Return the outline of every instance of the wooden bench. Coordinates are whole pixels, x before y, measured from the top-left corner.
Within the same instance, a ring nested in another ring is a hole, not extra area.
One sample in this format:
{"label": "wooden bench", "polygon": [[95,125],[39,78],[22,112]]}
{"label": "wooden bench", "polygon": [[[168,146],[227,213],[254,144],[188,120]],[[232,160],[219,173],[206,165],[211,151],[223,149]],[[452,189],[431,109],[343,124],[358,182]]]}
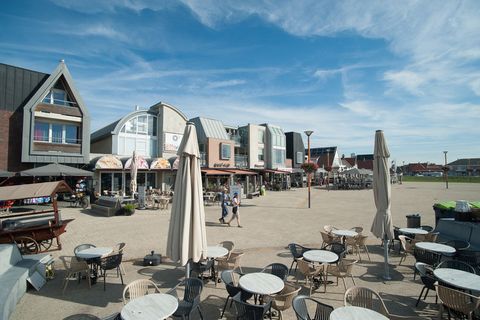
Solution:
{"label": "wooden bench", "polygon": [[249,199],[254,199],[252,198],[256,196],[257,197],[261,196],[260,195],[260,192],[258,191],[250,193],[247,195],[248,200]]}

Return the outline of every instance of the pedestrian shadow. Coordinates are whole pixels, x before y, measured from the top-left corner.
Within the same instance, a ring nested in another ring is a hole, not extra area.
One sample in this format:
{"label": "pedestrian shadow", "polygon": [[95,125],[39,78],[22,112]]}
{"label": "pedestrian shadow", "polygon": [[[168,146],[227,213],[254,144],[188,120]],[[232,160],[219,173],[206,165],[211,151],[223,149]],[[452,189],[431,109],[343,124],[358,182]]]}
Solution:
{"label": "pedestrian shadow", "polygon": [[227,226],[229,225],[220,223],[212,222],[207,222],[204,224],[208,227],[220,227],[224,228],[225,227],[229,227]]}

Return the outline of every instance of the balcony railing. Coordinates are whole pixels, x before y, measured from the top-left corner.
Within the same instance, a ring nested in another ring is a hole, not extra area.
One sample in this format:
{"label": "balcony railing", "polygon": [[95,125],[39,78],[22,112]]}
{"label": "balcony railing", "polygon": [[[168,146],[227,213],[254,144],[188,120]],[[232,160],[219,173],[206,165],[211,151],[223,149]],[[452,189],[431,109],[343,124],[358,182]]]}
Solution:
{"label": "balcony railing", "polygon": [[200,166],[202,167],[206,167],[207,165],[207,156],[206,152],[200,152]]}
{"label": "balcony railing", "polygon": [[235,167],[240,168],[247,168],[248,166],[248,156],[244,155],[235,155]]}

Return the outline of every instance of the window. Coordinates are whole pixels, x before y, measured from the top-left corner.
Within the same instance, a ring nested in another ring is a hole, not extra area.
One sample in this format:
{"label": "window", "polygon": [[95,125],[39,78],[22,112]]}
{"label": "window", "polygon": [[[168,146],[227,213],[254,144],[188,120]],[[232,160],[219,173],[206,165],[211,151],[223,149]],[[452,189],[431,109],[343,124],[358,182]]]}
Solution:
{"label": "window", "polygon": [[304,157],[302,152],[296,152],[296,163],[299,164],[303,163]]}
{"label": "window", "polygon": [[285,155],[285,150],[277,149],[275,149],[274,152],[274,163],[277,164],[282,164],[284,163]]}
{"label": "window", "polygon": [[44,103],[60,105],[65,106],[73,106],[75,102],[69,101],[67,93],[65,90],[55,88],[50,90],[43,100]]}
{"label": "window", "polygon": [[224,160],[229,160],[231,157],[231,145],[223,143],[221,143],[221,159]]}
{"label": "window", "polygon": [[137,154],[147,157],[157,157],[157,117],[149,114],[141,114],[128,120],[122,127],[118,136],[117,151],[119,155],[131,155],[134,149],[139,153]]}
{"label": "window", "polygon": [[265,131],[263,130],[259,130],[258,133],[258,143],[264,144],[265,136]]}
{"label": "window", "polygon": [[264,148],[259,148],[258,151],[258,161],[264,161]]}
{"label": "window", "polygon": [[80,130],[79,126],[69,124],[53,123],[48,123],[44,122],[36,121],[34,127],[34,141],[47,142],[59,144],[80,144],[80,135],[79,137]]}

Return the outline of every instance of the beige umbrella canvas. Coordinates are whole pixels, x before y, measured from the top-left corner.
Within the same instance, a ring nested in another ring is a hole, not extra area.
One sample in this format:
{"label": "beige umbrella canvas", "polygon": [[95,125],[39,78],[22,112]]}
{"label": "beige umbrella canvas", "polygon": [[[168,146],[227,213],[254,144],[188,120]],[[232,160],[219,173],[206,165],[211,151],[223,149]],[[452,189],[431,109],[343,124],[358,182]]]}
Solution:
{"label": "beige umbrella canvas", "polygon": [[135,151],[133,151],[132,160],[131,159],[130,170],[131,179],[130,186],[132,197],[137,191],[137,181],[138,163],[138,159]]}
{"label": "beige umbrella canvas", "polygon": [[184,135],[178,151],[179,159],[179,164],[175,182],[175,187],[171,212],[171,216],[168,235],[166,255],[176,262],[180,261],[181,265],[187,265],[186,273],[189,277],[189,265],[187,264],[190,260],[196,262],[206,258],[207,243],[206,239],[205,218],[203,199],[203,192],[201,176],[197,135],[195,127],[192,123],[187,123]]}
{"label": "beige umbrella canvas", "polygon": [[374,199],[377,210],[371,229],[371,232],[378,238],[384,239],[385,271],[384,279],[389,279],[388,254],[388,240],[392,240],[394,238],[391,214],[391,196],[390,173],[388,165],[390,154],[385,139],[384,135],[382,130],[377,130],[375,134],[374,156],[373,169],[373,187]]}

